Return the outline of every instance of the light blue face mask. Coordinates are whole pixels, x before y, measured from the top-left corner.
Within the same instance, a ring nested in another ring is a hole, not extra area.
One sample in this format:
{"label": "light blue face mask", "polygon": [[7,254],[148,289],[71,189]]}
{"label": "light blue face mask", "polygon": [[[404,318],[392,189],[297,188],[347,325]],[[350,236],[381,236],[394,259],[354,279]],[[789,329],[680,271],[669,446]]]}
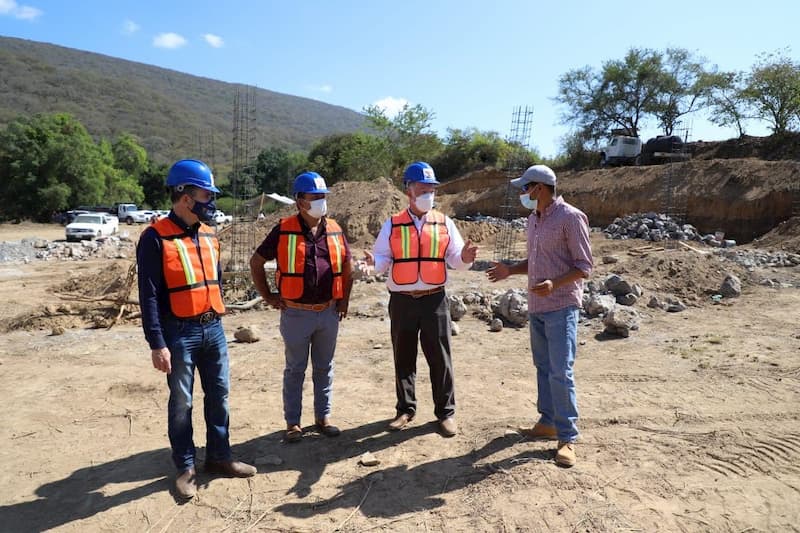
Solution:
{"label": "light blue face mask", "polygon": [[538,200],[532,199],[530,198],[529,193],[524,193],[519,196],[521,204],[526,208],[533,211],[537,209]]}

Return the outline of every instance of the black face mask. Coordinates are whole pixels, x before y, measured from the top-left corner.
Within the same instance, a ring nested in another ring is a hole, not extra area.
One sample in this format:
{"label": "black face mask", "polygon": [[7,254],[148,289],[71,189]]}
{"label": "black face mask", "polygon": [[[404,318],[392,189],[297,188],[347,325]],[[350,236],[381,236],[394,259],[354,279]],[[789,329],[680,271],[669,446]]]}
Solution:
{"label": "black face mask", "polygon": [[215,199],[213,199],[207,202],[201,202],[197,200],[194,200],[195,203],[191,209],[191,212],[197,216],[202,222],[207,222],[211,221],[215,213],[216,209]]}

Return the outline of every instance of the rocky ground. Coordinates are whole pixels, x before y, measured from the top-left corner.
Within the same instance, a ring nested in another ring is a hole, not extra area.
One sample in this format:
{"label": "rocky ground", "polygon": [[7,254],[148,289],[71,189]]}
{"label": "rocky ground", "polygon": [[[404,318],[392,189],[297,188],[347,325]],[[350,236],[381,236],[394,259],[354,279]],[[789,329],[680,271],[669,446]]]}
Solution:
{"label": "rocky ground", "polygon": [[[133,242],[111,240],[84,256],[63,253],[63,227],[39,225],[0,225],[6,260],[0,260],[0,364],[4,377],[0,391],[9,406],[0,417],[0,520],[4,530],[251,531],[798,531],[800,487],[800,269],[780,244],[798,238],[797,224],[787,222],[752,245],[721,249],[703,244],[607,239],[600,230],[591,234],[596,268],[586,295],[636,313],[636,327],[625,336],[609,333],[603,311],[582,318],[576,367],[582,434],[574,469],[556,467],[553,443],[528,441],[514,430],[535,420],[535,381],[526,328],[513,326],[521,311],[508,305],[508,291],[525,289],[522,276],[491,285],[481,270],[453,273],[448,292],[465,304],[453,342],[460,435],[446,440],[436,432],[424,359],[420,358],[418,419],[405,431],[389,434],[384,427],[394,413],[392,360],[385,307],[388,297],[382,282],[357,281],[349,317],[342,322],[336,359],[334,419],[344,433],[332,440],[310,430],[299,444],[283,443],[281,404],[282,347],[276,310],[235,312],[224,318],[232,358],[231,428],[235,454],[258,465],[259,473],[250,480],[212,478],[202,474],[200,495],[184,506],[173,500],[165,415],[167,393],[163,375],[152,369],[129,287]],[[403,198],[368,190],[381,210],[374,213],[367,205],[338,215],[364,231],[351,239],[358,255],[386,210],[394,209]],[[492,257],[497,228],[486,222],[460,223],[463,232],[478,242],[481,267]],[[197,394],[195,416],[200,458],[203,454],[202,395]],[[622,281],[640,294],[632,301],[610,289]],[[235,333],[250,326],[260,339],[252,343],[237,342]],[[682,302],[683,311],[648,305],[653,300]],[[33,256],[9,258],[23,247],[22,239],[31,239]],[[729,275],[740,280],[740,295],[722,289]],[[489,321],[499,313],[506,327],[492,333]],[[361,459],[367,451],[380,463],[366,467]],[[357,189],[347,191],[351,202],[361,201]],[[306,406],[313,400],[307,383]],[[507,306],[491,306],[506,297]]]}

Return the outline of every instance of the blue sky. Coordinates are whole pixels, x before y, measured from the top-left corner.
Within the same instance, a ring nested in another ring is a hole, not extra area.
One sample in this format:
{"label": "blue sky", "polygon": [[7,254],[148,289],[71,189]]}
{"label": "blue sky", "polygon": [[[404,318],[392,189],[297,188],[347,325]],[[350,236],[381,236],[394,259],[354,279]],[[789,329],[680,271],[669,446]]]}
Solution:
{"label": "blue sky", "polygon": [[[510,132],[512,111],[515,106],[532,106],[534,111],[530,144],[546,156],[555,155],[568,128],[558,122],[562,108],[554,101],[560,76],[572,69],[588,65],[598,69],[606,60],[622,58],[630,47],[682,47],[701,55],[724,70],[748,71],[759,53],[788,48],[796,60],[800,51],[800,3],[796,0],[762,0],[756,3],[708,0],[654,2],[534,1],[407,0],[402,2],[298,0],[294,2],[242,0],[212,1],[88,0],[82,1],[0,0],[0,33],[109,55],[229,82],[236,82],[319,100],[357,110],[371,104],[420,104],[435,113],[434,128],[443,136],[448,127],[493,130],[506,137]],[[692,140],[714,140],[734,137],[737,132],[710,125],[700,114],[689,120]],[[761,135],[768,133],[763,124],[752,123],[747,133]],[[653,125],[644,129],[643,137],[658,133]]]}

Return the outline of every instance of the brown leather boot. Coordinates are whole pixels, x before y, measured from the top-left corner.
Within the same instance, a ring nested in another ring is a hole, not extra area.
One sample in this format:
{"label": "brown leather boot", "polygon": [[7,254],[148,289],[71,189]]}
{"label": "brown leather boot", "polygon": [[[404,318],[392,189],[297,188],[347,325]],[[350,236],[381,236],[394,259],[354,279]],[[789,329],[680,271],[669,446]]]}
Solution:
{"label": "brown leather boot", "polygon": [[439,421],[441,433],[445,437],[454,437],[457,433],[457,426],[454,416],[449,417]]}
{"label": "brown leather boot", "polygon": [[518,428],[519,433],[532,440],[557,440],[557,429],[553,426],[545,425],[537,422],[532,428]]}
{"label": "brown leather boot", "polygon": [[188,500],[194,497],[197,493],[196,474],[194,467],[191,467],[178,473],[176,477],[175,484],[176,493],[180,498]]}
{"label": "brown leather boot", "polygon": [[231,461],[205,461],[205,471],[209,473],[241,478],[251,477],[256,474],[257,471],[255,467],[239,461],[229,460]]}
{"label": "brown leather boot", "polygon": [[403,413],[398,416],[391,422],[388,424],[388,428],[393,431],[398,431],[402,429],[409,423],[413,420],[413,416],[406,413]]}

